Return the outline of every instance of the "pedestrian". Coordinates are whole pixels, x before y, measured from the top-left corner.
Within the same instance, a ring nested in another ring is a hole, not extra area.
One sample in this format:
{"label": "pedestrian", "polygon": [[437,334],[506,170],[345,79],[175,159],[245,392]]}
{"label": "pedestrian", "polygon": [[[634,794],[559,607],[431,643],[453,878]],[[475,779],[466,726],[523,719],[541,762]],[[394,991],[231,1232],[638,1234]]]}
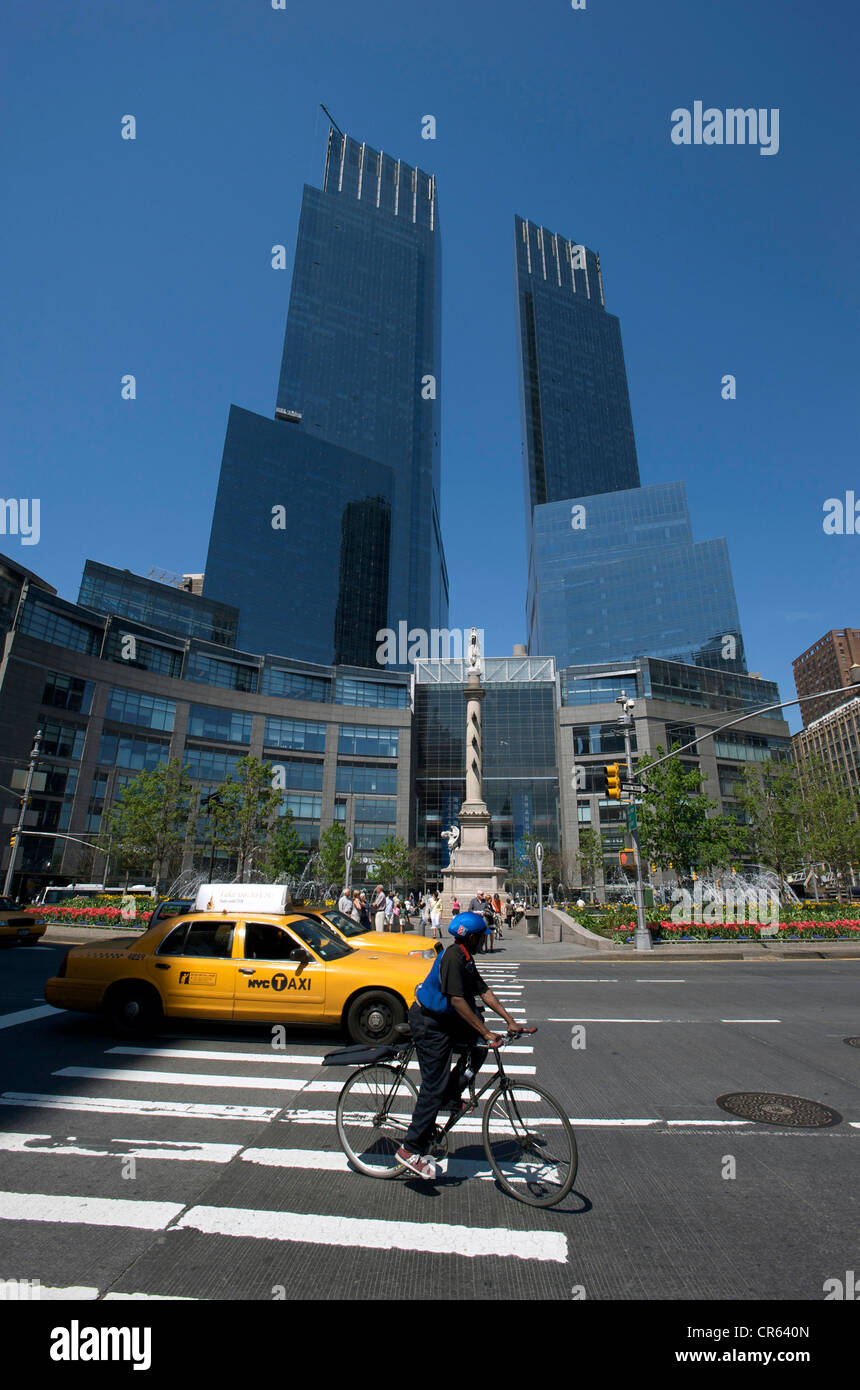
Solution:
{"label": "pedestrian", "polygon": [[360,922],[361,918],[361,904],[359,891],[353,892],[350,914],[354,921]]}
{"label": "pedestrian", "polygon": [[359,922],[363,929],[368,932],[373,930],[373,925],[369,912],[366,893],[362,891],[360,895],[360,901]]}
{"label": "pedestrian", "polygon": [[392,929],[394,900],[391,891],[386,891],[384,908],[385,918],[385,930],[390,932]]}
{"label": "pedestrian", "polygon": [[377,884],[371,904],[371,909],[373,914],[374,926],[376,932],[383,932],[385,929],[385,905],[386,899],[384,890],[381,884]]}
{"label": "pedestrian", "polygon": [[508,895],[505,904],[505,924],[509,931],[513,927],[514,909],[513,901],[510,895]]}
{"label": "pedestrian", "polygon": [[392,913],[391,930],[402,934],[402,908],[400,896],[395,893],[392,900]]}
{"label": "pedestrian", "polygon": [[460,902],[456,896],[452,900],[452,914],[456,916],[461,912]]}
{"label": "pedestrian", "polygon": [[434,939],[441,939],[441,897],[438,892],[434,892],[431,898],[430,909],[430,915],[431,927]]}
{"label": "pedestrian", "polygon": [[345,915],[350,915],[352,904],[352,898],[346,886],[344,886],[339,897],[337,905],[338,910]]}
{"label": "pedestrian", "polygon": [[[448,929],[454,940],[445,952],[438,954],[429,975],[416,991],[416,1000],[409,1011],[409,1023],[416,1046],[421,1077],[421,1086],[412,1119],[396,1158],[420,1178],[435,1179],[439,1168],[427,1156],[438,1111],[444,1107],[465,1114],[472,1106],[461,1098],[467,1067],[476,1072],[487,1055],[487,1047],[498,1047],[504,1039],[487,1029],[477,1009],[477,997],[503,1019],[509,1032],[520,1034],[527,1025],[515,1022],[478,973],[473,958],[475,947],[487,926],[479,914],[462,913],[452,919]],[[456,1044],[467,1044],[455,1067],[448,1071]]]}

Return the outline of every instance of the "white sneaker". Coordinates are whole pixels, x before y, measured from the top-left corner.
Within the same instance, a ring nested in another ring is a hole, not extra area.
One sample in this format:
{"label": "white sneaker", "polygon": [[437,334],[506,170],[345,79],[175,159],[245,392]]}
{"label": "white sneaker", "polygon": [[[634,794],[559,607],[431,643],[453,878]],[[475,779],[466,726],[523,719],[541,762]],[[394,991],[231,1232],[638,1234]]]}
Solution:
{"label": "white sneaker", "polygon": [[417,1176],[423,1179],[432,1180],[437,1179],[440,1173],[439,1167],[428,1158],[412,1153],[401,1146],[397,1151],[396,1157],[399,1162]]}

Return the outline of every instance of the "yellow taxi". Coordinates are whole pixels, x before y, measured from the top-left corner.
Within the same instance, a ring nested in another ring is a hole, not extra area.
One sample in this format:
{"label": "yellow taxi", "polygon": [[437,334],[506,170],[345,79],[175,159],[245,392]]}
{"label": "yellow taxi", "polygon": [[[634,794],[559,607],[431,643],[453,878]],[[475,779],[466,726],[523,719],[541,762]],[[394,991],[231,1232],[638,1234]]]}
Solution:
{"label": "yellow taxi", "polygon": [[46,982],[45,1001],[55,1007],[88,1012],[104,1011],[114,1027],[125,1034],[155,1031],[166,1016],[253,1023],[316,1024],[344,1027],[354,1042],[376,1044],[391,1042],[429,968],[428,960],[349,945],[328,923],[286,906],[286,890],[273,885],[202,885],[193,912],[161,921],[138,937],[72,948],[65,956],[57,975]]}
{"label": "yellow taxi", "polygon": [[20,908],[12,898],[0,896],[0,942],[16,942],[22,944],[32,944],[45,934],[47,924],[36,916],[29,914]]}
{"label": "yellow taxi", "polygon": [[413,933],[368,931],[353,919],[335,908],[319,908],[310,906],[302,909],[308,916],[320,919],[333,928],[335,932],[353,946],[393,953],[431,962],[444,948],[441,941]]}

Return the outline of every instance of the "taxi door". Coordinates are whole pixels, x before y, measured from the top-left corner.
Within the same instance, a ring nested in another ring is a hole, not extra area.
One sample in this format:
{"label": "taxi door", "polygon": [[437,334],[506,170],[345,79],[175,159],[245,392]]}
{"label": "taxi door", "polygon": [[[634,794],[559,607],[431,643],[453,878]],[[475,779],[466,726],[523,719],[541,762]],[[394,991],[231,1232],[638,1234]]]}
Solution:
{"label": "taxi door", "polygon": [[230,1020],[232,1016],[235,966],[232,956],[235,922],[215,919],[180,922],[162,941],[148,962],[147,973],[162,996],[165,1013],[170,1016],[195,1017]]}
{"label": "taxi door", "polygon": [[321,1022],[324,1016],[326,966],[314,958],[308,963],[304,957],[309,954],[300,939],[279,925],[249,920],[240,925],[234,950],[235,986],[233,1015],[235,1020],[275,1022]]}

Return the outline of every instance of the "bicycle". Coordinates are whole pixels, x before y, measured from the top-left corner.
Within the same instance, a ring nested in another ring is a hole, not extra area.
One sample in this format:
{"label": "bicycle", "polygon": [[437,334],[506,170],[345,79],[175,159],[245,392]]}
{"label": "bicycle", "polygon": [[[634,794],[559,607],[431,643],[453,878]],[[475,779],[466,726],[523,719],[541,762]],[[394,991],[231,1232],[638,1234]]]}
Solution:
{"label": "bicycle", "polygon": [[[462,1117],[476,1109],[483,1096],[491,1090],[482,1117],[482,1142],[492,1173],[506,1193],[527,1204],[540,1207],[554,1206],[568,1194],[576,1177],[578,1158],[576,1140],[568,1118],[561,1106],[548,1092],[530,1082],[512,1081],[504,1071],[501,1049],[520,1035],[536,1033],[535,1027],[509,1033],[495,1050],[497,1070],[476,1093],[474,1076],[468,1079],[468,1109],[456,1109],[443,1126],[435,1125],[429,1153],[436,1159],[448,1157],[448,1135]],[[401,1024],[402,1041],[373,1049],[350,1047],[324,1057],[324,1065],[360,1064],[343,1085],[337,1102],[336,1121],[339,1142],[354,1168],[368,1176],[386,1180],[409,1171],[396,1158],[417,1100],[417,1088],[406,1072],[417,1053],[408,1024]]]}

